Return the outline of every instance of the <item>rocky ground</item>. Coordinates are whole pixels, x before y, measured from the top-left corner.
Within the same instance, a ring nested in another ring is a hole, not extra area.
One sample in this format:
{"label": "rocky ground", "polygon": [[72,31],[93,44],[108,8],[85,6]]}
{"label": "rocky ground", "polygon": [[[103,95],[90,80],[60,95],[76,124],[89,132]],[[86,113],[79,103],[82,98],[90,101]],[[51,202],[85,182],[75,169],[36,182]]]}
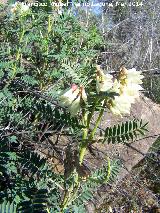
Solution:
{"label": "rocky ground", "polygon": [[134,168],[132,170],[126,177],[115,186],[106,192],[107,195],[102,204],[97,208],[95,212],[100,213],[114,212],[117,213],[139,213],[143,212],[160,213],[160,205],[159,201],[160,197],[160,155],[159,150],[160,152],[160,139],[159,141],[158,150],[156,147],[156,151],[152,149],[148,155]]}

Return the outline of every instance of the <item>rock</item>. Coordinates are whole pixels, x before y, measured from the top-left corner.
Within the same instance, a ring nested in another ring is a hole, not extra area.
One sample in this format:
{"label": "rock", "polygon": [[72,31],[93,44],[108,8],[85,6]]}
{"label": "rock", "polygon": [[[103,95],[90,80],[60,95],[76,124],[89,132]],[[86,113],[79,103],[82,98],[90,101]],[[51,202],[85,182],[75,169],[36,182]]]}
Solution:
{"label": "rock", "polygon": [[[99,160],[92,157],[94,159],[91,159],[91,156],[88,152],[88,159],[90,166],[94,163],[94,166],[100,167],[101,164],[105,164],[102,158],[105,154],[112,159],[117,157],[122,160],[123,164],[123,169],[122,167],[114,185],[119,183],[132,169],[135,166],[144,158],[147,153],[149,149],[158,137],[160,133],[160,106],[154,103],[149,99],[142,95],[140,99],[137,103],[133,105],[131,111],[131,115],[123,118],[115,117],[107,112],[106,113],[100,126],[104,130],[108,125],[111,126],[120,122],[128,120],[131,120],[135,118],[141,119],[145,122],[148,122],[148,133],[141,139],[132,142],[128,145],[132,145],[129,147],[122,144],[114,144],[116,145],[106,144],[105,145],[97,144],[93,145],[93,148],[95,148],[97,153],[101,153],[100,156],[101,156]],[[93,201],[87,205],[87,213],[93,213],[96,207],[103,203],[103,201],[106,197],[107,186],[102,186],[98,191]]]}

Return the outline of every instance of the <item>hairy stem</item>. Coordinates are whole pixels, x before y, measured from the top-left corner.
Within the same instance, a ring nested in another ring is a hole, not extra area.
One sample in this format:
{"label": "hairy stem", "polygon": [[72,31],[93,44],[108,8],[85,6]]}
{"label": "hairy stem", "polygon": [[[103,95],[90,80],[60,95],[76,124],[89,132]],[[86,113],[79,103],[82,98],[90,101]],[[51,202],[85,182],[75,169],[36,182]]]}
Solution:
{"label": "hairy stem", "polygon": [[95,102],[92,108],[91,112],[88,116],[87,127],[89,128],[92,117],[94,115],[95,109],[99,99],[97,97],[95,101]]}
{"label": "hairy stem", "polygon": [[86,140],[88,135],[88,131],[89,127],[88,129],[88,123],[87,124],[88,120],[88,116],[87,118],[86,114],[84,114],[83,119],[83,124],[86,125],[87,125],[87,128],[84,128],[83,131],[82,142],[80,150],[79,159],[79,164],[81,165],[83,161],[83,158],[85,154]]}
{"label": "hairy stem", "polygon": [[[71,185],[69,189],[65,192],[64,198],[61,206],[61,212],[59,213],[63,213],[63,212],[65,209],[72,201],[76,195],[78,191],[80,183],[79,180],[78,172],[77,175],[76,175],[74,183],[75,183],[75,188],[72,183],[72,185]],[[72,194],[70,193],[73,192]]]}
{"label": "hairy stem", "polygon": [[[63,212],[66,207],[74,200],[78,191],[80,184],[79,175],[76,170],[76,174],[74,182],[66,192],[64,196],[64,197],[61,207],[61,212]],[[82,112],[82,123],[85,127],[87,124],[87,115],[84,109]],[[83,128],[82,142],[86,143],[85,142],[88,134],[88,128],[84,127],[86,128]],[[69,192],[73,192],[72,194]],[[75,184],[75,186],[72,185]]]}
{"label": "hairy stem", "polygon": [[92,131],[89,138],[89,141],[93,139],[95,134],[100,122],[104,112],[104,108],[102,108],[99,114],[98,118]]}
{"label": "hairy stem", "polygon": [[[13,66],[13,70],[11,79],[14,79],[15,75],[16,77],[17,69],[17,63],[19,60],[21,53],[20,54],[21,50],[21,47],[19,47],[16,53],[16,60],[14,65]],[[24,34],[25,32],[24,25],[22,25],[22,31],[20,35],[19,44],[20,46],[23,39]]]}
{"label": "hairy stem", "polygon": [[[83,113],[82,122],[84,125],[84,126],[88,125],[86,126],[88,127],[83,129],[82,144],[80,148],[79,157],[79,162],[80,166],[83,162],[83,161],[85,154],[87,146],[89,141],[92,140],[95,134],[100,122],[103,115],[104,109],[104,104],[103,107],[100,112],[94,127],[88,139],[87,140],[88,134],[88,129],[89,131],[88,123],[88,119],[90,120],[89,123],[90,123],[92,115],[93,115],[94,111],[95,110],[92,110],[90,119],[89,119],[84,111]],[[80,182],[78,172],[76,178],[74,182],[76,185],[73,189],[73,185],[71,186],[65,194],[62,205],[61,209],[61,213],[62,213],[65,208],[74,200],[79,188]],[[70,195],[70,192],[73,191],[72,195]]]}
{"label": "hairy stem", "polygon": [[50,212],[48,208],[46,209],[47,213],[51,213]]}
{"label": "hairy stem", "polygon": [[66,191],[64,197],[61,207],[61,212],[59,213],[63,213],[64,210],[68,204],[69,197],[69,193],[68,195],[69,191]]}
{"label": "hairy stem", "polygon": [[[92,131],[87,141],[86,139],[82,145],[80,152],[79,160],[80,166],[82,164],[84,156],[85,156],[86,149],[89,142],[93,139],[95,134],[100,122],[103,115],[104,109],[105,108],[101,109],[101,110],[99,114],[98,118]],[[87,137],[86,135],[86,137],[85,140]]]}

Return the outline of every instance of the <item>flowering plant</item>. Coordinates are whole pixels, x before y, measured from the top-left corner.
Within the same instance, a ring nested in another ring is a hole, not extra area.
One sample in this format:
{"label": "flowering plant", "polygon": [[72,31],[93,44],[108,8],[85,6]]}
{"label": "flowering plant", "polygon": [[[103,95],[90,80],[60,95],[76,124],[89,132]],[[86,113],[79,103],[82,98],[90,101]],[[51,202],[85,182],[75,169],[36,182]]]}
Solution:
{"label": "flowering plant", "polygon": [[[97,130],[104,113],[105,109],[107,109],[114,114],[122,117],[122,116],[126,114],[130,114],[131,106],[139,97],[139,91],[144,90],[141,86],[143,77],[142,73],[138,71],[134,68],[128,70],[124,67],[121,67],[120,71],[117,76],[117,78],[113,78],[113,76],[109,74],[105,74],[98,64],[96,67],[96,71],[89,83],[86,87],[81,85],[79,86],[74,84],[62,94],[59,97],[59,104],[64,107],[66,107],[72,117],[78,116],[81,124],[83,125],[83,129],[82,138],[80,139],[78,159],[79,159],[79,165],[82,166],[84,158],[88,145],[94,143]],[[78,172],[75,181],[75,186],[76,190],[74,189],[73,185],[68,189],[74,192],[70,197],[67,193],[64,197],[64,200],[62,206],[62,210],[66,208],[72,200],[75,195],[74,191],[77,191],[79,187],[80,179]],[[107,128],[104,135],[100,141],[104,142],[107,138],[108,142],[113,141],[115,142],[115,134],[112,139],[112,129]],[[94,114],[98,109],[98,116],[96,121],[93,125],[92,118]],[[121,138],[121,142],[127,139],[122,136],[118,135],[117,137]],[[137,124],[133,122],[133,128],[136,129],[137,128]],[[145,131],[145,125],[141,126],[142,122],[140,125]],[[129,133],[132,139],[133,137],[132,133]],[[117,132],[121,132],[120,130],[116,130]],[[124,127],[122,124],[122,130]]]}
{"label": "flowering plant", "polygon": [[[19,2],[7,8],[12,12],[6,15],[1,11],[1,54],[0,85],[1,89],[0,96],[0,121],[1,125],[0,132],[1,141],[0,146],[0,163],[2,180],[0,186],[2,190],[0,198],[3,206],[8,206],[2,209],[13,209],[10,201],[16,204],[16,211],[34,212],[84,212],[85,202],[91,199],[98,186],[104,183],[110,183],[117,176],[119,165],[117,160],[106,158],[105,152],[105,161],[102,167],[97,166],[92,169],[87,170],[86,159],[87,150],[92,149],[92,143],[125,143],[132,140],[145,131],[145,125],[140,121],[129,121],[102,130],[97,138],[100,121],[106,110],[120,116],[130,112],[131,105],[138,98],[143,76],[134,69],[126,70],[123,66],[116,78],[109,74],[105,74],[100,66],[93,68],[93,63],[103,45],[103,40],[97,29],[93,26],[84,27],[77,19],[66,11],[61,15],[54,13],[33,12],[38,8],[25,8],[23,4]],[[62,173],[57,172],[53,167],[57,161],[57,152],[62,166]],[[70,88],[62,92],[56,92],[65,88],[71,84]],[[50,137],[57,137],[56,141]],[[58,104],[56,99],[58,96]]]}

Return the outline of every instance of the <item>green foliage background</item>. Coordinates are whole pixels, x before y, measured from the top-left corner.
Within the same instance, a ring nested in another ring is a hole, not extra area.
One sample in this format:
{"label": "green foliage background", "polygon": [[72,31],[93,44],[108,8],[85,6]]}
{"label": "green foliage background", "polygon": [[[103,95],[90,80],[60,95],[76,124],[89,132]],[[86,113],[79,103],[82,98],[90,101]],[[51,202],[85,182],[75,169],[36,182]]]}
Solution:
{"label": "green foliage background", "polygon": [[1,212],[6,212],[5,208],[19,209],[19,211],[40,212],[46,212],[49,205],[52,212],[59,212],[61,188],[60,186],[63,181],[62,175],[55,175],[48,163],[39,154],[35,153],[35,146],[38,140],[38,133],[43,132],[44,125],[50,126],[49,131],[54,132],[58,131],[64,124],[75,127],[76,120],[69,118],[67,114],[62,113],[61,109],[55,108],[53,99],[56,100],[58,94],[73,83],[84,84],[89,76],[93,74],[94,70],[93,64],[99,51],[98,47],[101,46],[103,39],[95,26],[85,26],[81,25],[76,17],[66,11],[61,16],[56,13],[48,15],[47,13],[42,11],[23,15],[16,14],[14,15],[10,13],[10,7],[1,7],[0,16],[0,39],[1,43],[0,50],[0,116],[0,188],[1,186],[0,201],[4,203],[0,206]]}
{"label": "green foliage background", "polygon": [[[60,212],[60,206],[65,188],[69,187],[72,183],[74,179],[74,175],[70,177],[66,180],[64,175],[55,174],[49,162],[40,155],[38,148],[42,139],[49,138],[50,134],[59,133],[64,127],[66,136],[72,136],[72,142],[79,137],[82,126],[77,118],[71,118],[68,112],[58,106],[56,101],[59,95],[63,91],[73,83],[86,86],[87,90],[92,85],[86,84],[95,71],[95,65],[101,58],[100,54],[106,44],[103,37],[100,29],[98,29],[94,22],[89,22],[79,21],[79,16],[75,16],[70,10],[65,10],[61,16],[55,12],[48,14],[44,11],[35,11],[24,14],[11,14],[9,6],[3,6],[0,10],[0,39],[1,43],[0,50],[0,144],[0,208],[1,212],[51,212],[56,213]],[[102,183],[111,182],[116,176],[120,166],[118,161],[108,161],[108,164],[91,173],[90,177],[82,184],[80,193],[70,204],[66,212],[85,212],[85,203],[93,197],[94,190]],[[141,121],[132,121],[110,128],[106,128],[105,135],[105,143],[124,143],[142,134],[146,130]]]}

